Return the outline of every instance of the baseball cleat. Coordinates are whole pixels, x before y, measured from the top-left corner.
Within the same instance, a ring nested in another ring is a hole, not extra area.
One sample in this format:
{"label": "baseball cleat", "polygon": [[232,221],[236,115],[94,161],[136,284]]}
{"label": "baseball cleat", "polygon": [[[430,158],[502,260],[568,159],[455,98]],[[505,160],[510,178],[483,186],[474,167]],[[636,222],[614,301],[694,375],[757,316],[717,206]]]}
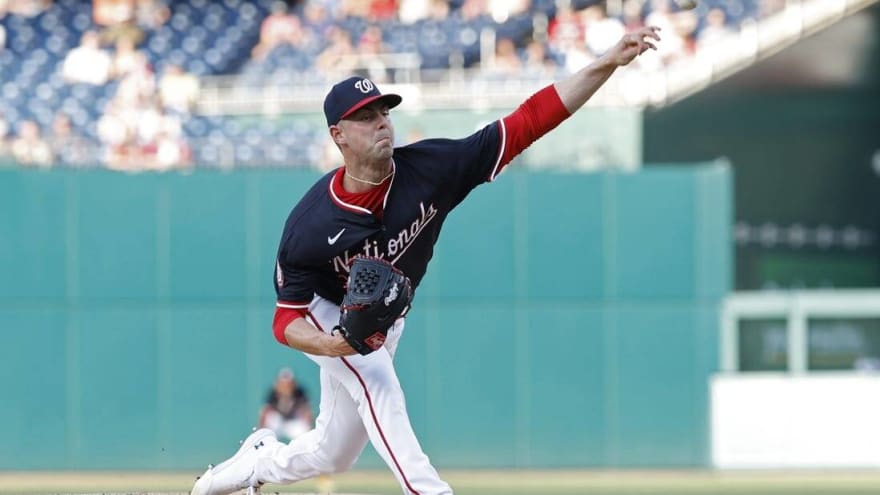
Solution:
{"label": "baseball cleat", "polygon": [[248,495],[260,494],[260,482],[253,479],[257,456],[259,451],[274,442],[279,442],[271,430],[263,428],[255,431],[241,442],[241,446],[233,456],[222,463],[215,466],[211,465],[196,481],[190,495],[228,495],[238,491],[246,489]]}

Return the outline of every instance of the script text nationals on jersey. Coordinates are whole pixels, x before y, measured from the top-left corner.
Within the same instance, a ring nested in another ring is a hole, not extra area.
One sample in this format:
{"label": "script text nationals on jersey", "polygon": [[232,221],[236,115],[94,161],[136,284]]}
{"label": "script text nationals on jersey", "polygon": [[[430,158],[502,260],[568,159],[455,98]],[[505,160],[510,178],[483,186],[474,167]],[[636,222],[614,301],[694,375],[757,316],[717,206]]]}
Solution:
{"label": "script text nationals on jersey", "polygon": [[347,250],[340,255],[333,258],[334,270],[338,273],[348,271],[350,259],[355,256],[362,255],[387,259],[393,264],[399,259],[427,225],[439,213],[432,203],[426,208],[422,201],[420,205],[420,216],[413,221],[409,226],[403,229],[395,236],[388,239],[384,252],[381,250],[376,240],[366,239],[359,252],[351,253]]}

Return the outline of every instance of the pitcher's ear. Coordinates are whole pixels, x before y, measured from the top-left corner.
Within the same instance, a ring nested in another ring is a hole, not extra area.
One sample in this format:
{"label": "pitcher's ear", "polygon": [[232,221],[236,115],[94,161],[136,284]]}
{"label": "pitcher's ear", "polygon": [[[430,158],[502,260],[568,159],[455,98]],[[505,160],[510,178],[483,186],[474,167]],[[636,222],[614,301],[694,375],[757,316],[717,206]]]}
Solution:
{"label": "pitcher's ear", "polygon": [[342,143],[344,140],[341,129],[337,125],[329,126],[329,131],[331,138],[337,145]]}

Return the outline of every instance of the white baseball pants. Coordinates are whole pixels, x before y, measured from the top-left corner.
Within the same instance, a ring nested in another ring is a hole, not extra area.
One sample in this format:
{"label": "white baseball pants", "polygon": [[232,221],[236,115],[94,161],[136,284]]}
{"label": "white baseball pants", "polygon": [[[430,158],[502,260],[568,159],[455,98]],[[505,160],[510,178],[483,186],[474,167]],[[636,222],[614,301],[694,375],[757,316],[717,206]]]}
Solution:
{"label": "white baseball pants", "polygon": [[[287,484],[325,474],[342,472],[351,468],[369,440],[391,470],[406,495],[448,495],[453,493],[449,485],[442,481],[422,449],[412,429],[406,409],[404,397],[392,360],[405,325],[401,317],[389,331],[384,347],[366,356],[356,355],[340,358],[306,355],[320,366],[321,397],[319,414],[314,429],[288,443],[269,450],[257,461],[256,478],[265,483]],[[339,307],[327,300],[316,296],[310,307],[312,322],[319,330],[330,333],[339,319]]]}

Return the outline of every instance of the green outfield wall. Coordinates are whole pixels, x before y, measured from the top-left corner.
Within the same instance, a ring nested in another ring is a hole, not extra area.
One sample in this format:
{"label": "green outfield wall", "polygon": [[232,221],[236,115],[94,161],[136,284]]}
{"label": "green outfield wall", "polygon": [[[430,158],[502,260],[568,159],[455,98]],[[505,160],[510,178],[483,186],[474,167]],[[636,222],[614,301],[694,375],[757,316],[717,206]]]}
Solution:
{"label": "green outfield wall", "polygon": [[[722,163],[699,166],[652,168],[635,173],[562,174],[510,171],[493,184],[480,187],[449,217],[429,272],[418,292],[396,360],[414,427],[435,463],[442,467],[659,467],[708,465],[708,376],[718,368],[717,328],[719,300],[731,287],[731,173]],[[282,224],[292,204],[318,176],[313,172],[273,170],[130,175],[110,172],[0,170],[0,469],[117,469],[194,468],[226,458],[256,419],[258,409],[278,367],[290,364],[314,397],[317,393],[317,367],[300,355],[275,343],[270,328],[274,308],[273,261]],[[361,466],[381,465],[369,446]]]}

